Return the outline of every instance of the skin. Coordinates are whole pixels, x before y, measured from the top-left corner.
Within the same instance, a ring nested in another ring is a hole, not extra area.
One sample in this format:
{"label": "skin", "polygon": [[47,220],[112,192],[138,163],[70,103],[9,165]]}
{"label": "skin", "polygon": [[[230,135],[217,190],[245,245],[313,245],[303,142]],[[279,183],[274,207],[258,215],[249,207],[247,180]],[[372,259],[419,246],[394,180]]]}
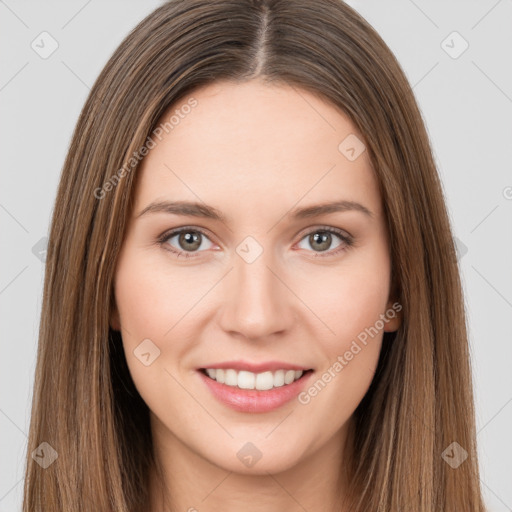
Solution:
{"label": "skin", "polygon": [[[112,312],[111,327],[121,331],[128,365],[136,387],[149,408],[155,451],[164,473],[168,497],[151,474],[151,510],[248,511],[334,511],[346,491],[342,469],[350,446],[347,436],[352,415],[368,389],[376,368],[384,331],[395,331],[401,323],[400,314],[388,322],[307,405],[294,400],[268,413],[239,413],[218,402],[203,383],[196,369],[214,362],[241,359],[258,362],[276,359],[315,369],[312,384],[344,353],[363,330],[371,326],[392,306],[390,245],[380,195],[367,151],[351,162],[337,147],[351,133],[364,140],[346,116],[332,105],[303,90],[253,81],[242,84],[219,82],[193,92],[198,104],[147,154],[138,173],[134,205],[116,269],[115,282],[116,309]],[[226,222],[163,212],[138,215],[154,200],[190,200],[212,205],[226,216]],[[372,218],[355,209],[296,220],[287,215],[292,209],[343,199],[358,202],[373,212]],[[176,234],[160,245],[157,239],[169,230],[186,226],[205,231],[200,247],[192,248]],[[335,235],[323,245],[308,237],[326,227],[338,228],[354,237],[355,245],[349,247]],[[245,261],[235,250],[248,235],[254,238],[264,251],[252,264]],[[161,350],[160,355],[147,367],[132,352],[147,337]],[[263,456],[252,468],[242,464],[236,454],[248,441],[255,445]],[[172,253],[172,248],[193,255],[189,259]],[[185,103],[188,98],[170,108],[164,119]]]}

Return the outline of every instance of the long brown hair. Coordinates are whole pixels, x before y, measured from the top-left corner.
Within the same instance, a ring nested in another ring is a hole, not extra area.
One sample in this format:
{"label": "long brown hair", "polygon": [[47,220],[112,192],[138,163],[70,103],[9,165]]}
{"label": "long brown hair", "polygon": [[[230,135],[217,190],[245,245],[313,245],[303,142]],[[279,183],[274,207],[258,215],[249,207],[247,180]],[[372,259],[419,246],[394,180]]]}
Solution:
{"label": "long brown hair", "polygon": [[[464,305],[456,254],[441,186],[423,121],[404,72],[383,40],[357,12],[339,0],[172,0],[157,8],[128,35],[109,60],[92,89],[80,115],[63,169],[54,210],[48,247],[24,491],[23,512],[105,511],[134,512],[148,508],[148,475],[155,462],[147,407],[138,393],[129,374],[119,332],[108,326],[113,303],[113,275],[131,209],[137,170],[159,118],[173,103],[191,96],[194,89],[222,79],[238,83],[256,78],[277,84],[281,83],[312,92],[344,112],[363,135],[380,189],[390,236],[393,286],[402,309],[403,323],[397,332],[385,333],[377,370],[367,394],[355,412],[354,453],[350,466],[353,511],[484,511],[478,470],[471,371]],[[44,469],[31,454],[46,441],[59,456]],[[446,449],[455,441],[450,450],[465,450],[469,456],[456,468],[446,462]]]}

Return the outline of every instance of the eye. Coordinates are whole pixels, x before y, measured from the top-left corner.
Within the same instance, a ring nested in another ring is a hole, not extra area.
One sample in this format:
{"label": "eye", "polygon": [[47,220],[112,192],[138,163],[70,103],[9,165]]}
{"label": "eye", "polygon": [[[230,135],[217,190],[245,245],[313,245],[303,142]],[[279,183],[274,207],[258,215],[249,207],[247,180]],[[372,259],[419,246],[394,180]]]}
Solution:
{"label": "eye", "polygon": [[[342,231],[335,228],[327,227],[322,227],[309,232],[300,242],[305,241],[313,248],[314,252],[318,252],[313,257],[323,257],[335,255],[351,247],[354,243],[353,237]],[[335,246],[333,250],[327,250],[331,247],[333,240],[333,235],[341,241]]]}
{"label": "eye", "polygon": [[[166,245],[167,248],[178,256],[195,257],[194,254],[190,254],[188,253],[200,252],[199,249],[207,249],[212,247],[205,247],[204,241],[208,240],[211,245],[211,242],[203,231],[196,228],[192,228],[184,227],[164,234],[159,240],[160,245]],[[170,243],[173,238],[176,238],[177,247]]]}
{"label": "eye", "polygon": [[[194,253],[203,252],[199,249],[210,249],[213,245],[206,234],[201,229],[190,227],[184,227],[164,233],[158,240],[159,244],[175,254],[179,257],[184,256],[185,258],[196,257]],[[338,229],[330,227],[321,227],[309,232],[301,239],[300,244],[304,241],[310,245],[316,253],[313,257],[320,257],[333,256],[349,248],[354,245],[354,240],[352,236]],[[333,242],[333,235],[339,240],[338,244],[333,249],[329,250]],[[171,243],[173,239],[177,239],[174,242],[177,246]]]}

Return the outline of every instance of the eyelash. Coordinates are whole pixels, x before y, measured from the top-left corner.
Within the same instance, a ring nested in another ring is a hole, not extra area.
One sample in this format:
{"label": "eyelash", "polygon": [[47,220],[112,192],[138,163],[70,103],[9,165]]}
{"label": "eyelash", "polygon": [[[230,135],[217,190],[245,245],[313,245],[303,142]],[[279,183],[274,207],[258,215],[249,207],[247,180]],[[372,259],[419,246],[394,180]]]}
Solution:
{"label": "eyelash", "polygon": [[[315,233],[324,233],[326,232],[334,234],[342,240],[343,244],[331,251],[325,251],[326,255],[318,252],[313,257],[331,257],[354,246],[355,242],[353,237],[338,229],[326,226],[321,226],[320,228],[316,228],[303,235],[300,241],[301,241],[308,236]],[[189,253],[185,251],[179,251],[169,245],[167,243],[171,238],[184,232],[188,232],[199,233],[209,239],[208,235],[200,228],[190,226],[186,226],[181,228],[164,233],[158,240],[159,245],[163,247],[166,243],[167,247],[165,249],[175,254],[179,257],[184,255],[187,258],[196,257],[197,253]]]}

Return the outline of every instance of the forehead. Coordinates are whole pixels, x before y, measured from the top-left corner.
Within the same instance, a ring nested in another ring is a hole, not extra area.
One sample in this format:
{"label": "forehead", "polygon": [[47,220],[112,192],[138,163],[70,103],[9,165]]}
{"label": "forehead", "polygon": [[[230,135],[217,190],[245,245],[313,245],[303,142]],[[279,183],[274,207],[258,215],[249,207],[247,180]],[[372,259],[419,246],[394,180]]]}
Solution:
{"label": "forehead", "polygon": [[[170,107],[159,121],[159,137],[152,137],[156,144],[142,161],[136,196],[136,210],[157,199],[203,201],[224,211],[236,206],[250,213],[261,213],[262,208],[305,206],[321,201],[348,200],[364,203],[377,213],[380,209],[380,197],[374,173],[361,135],[347,116],[334,106],[318,96],[294,86],[264,84],[258,80],[244,83],[218,82],[195,91]],[[347,146],[355,147],[357,158],[353,158],[354,152],[346,154]]]}

